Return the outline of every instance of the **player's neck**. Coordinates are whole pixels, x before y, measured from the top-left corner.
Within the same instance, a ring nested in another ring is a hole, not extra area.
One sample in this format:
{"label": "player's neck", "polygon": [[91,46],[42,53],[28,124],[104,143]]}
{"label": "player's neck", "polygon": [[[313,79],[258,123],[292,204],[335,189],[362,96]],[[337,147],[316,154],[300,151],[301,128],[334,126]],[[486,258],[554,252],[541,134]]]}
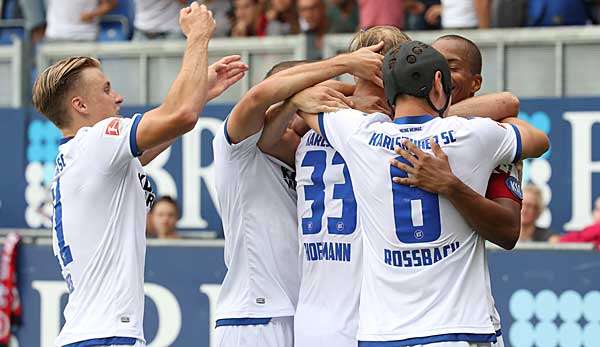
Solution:
{"label": "player's neck", "polygon": [[371,96],[375,96],[379,97],[385,101],[385,93],[383,89],[369,81],[360,79],[356,81],[355,89],[353,95],[353,96],[358,97]]}
{"label": "player's neck", "polygon": [[432,110],[428,105],[424,103],[420,100],[415,98],[407,98],[399,102],[397,100],[394,113],[394,119],[405,117],[420,115],[430,115],[433,117],[437,117],[437,113]]}
{"label": "player's neck", "polygon": [[86,127],[91,127],[101,120],[93,120],[86,117],[78,116],[73,116],[69,125],[60,129],[61,133],[62,133],[63,137],[74,137],[81,128]]}

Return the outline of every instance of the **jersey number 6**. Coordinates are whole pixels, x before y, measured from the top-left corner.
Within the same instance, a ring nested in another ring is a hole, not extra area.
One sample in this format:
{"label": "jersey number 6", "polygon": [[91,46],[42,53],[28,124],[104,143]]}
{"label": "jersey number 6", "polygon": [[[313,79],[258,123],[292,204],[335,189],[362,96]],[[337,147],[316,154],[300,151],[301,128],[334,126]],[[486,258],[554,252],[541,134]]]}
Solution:
{"label": "jersey number 6", "polygon": [[[392,181],[392,189],[396,235],[401,242],[406,243],[414,243],[431,242],[437,240],[441,234],[441,228],[439,204],[439,198],[437,194],[430,193],[419,188],[397,184]],[[407,177],[407,173],[399,169],[394,166],[390,166],[390,172],[391,178],[398,177]],[[408,165],[411,164],[402,157],[396,157],[395,159]]]}

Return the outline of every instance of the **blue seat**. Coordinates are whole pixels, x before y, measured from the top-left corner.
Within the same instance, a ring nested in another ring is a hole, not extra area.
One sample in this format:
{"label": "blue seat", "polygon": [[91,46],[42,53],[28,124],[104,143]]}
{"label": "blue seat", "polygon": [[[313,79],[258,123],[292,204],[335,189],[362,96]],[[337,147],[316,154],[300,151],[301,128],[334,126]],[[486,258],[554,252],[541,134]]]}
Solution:
{"label": "blue seat", "polygon": [[135,12],[133,0],[119,0],[117,7],[108,14],[100,19],[100,29],[98,41],[121,41],[130,40],[133,34]]}
{"label": "blue seat", "polygon": [[18,2],[17,0],[4,0],[2,4],[0,24],[0,45],[11,45],[15,39],[23,40],[25,36],[24,21],[19,17]]}

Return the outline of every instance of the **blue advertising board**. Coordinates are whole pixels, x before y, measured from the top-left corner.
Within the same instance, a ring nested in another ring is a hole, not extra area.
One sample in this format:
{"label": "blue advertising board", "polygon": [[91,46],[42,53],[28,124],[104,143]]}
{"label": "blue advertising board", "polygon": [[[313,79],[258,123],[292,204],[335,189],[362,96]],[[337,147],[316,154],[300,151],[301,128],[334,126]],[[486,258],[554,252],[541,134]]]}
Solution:
{"label": "blue advertising board", "polygon": [[[592,200],[600,194],[600,98],[572,98],[568,99],[544,99],[522,100],[520,118],[528,121],[549,135],[552,143],[551,149],[541,158],[525,162],[524,179],[539,186],[548,205],[538,222],[540,227],[549,227],[556,231],[577,230],[591,223]],[[4,131],[0,141],[0,150],[4,159],[0,184],[0,228],[37,228],[50,226],[51,198],[47,186],[52,176],[59,132],[50,122],[28,110],[5,110],[0,110],[0,123]],[[215,207],[216,199],[213,182],[214,176],[211,140],[222,121],[234,105],[207,105],[194,131],[184,136],[146,168],[159,195],[169,195],[176,198],[181,206],[182,214],[178,227],[182,230],[222,230],[219,217]],[[124,107],[121,114],[128,115],[147,110],[148,106],[138,108]]]}
{"label": "blue advertising board", "polygon": [[[502,319],[502,330],[507,347],[596,347],[600,346],[600,254],[591,251],[516,250],[511,252],[493,251],[488,254],[494,298]],[[216,301],[226,270],[223,260],[223,249],[218,240],[210,246],[194,246],[177,241],[179,245],[148,246],[145,276],[146,301],[144,330],[149,347],[211,347]],[[21,246],[19,259],[20,289],[24,311],[23,325],[15,332],[19,347],[51,347],[63,323],[62,312],[66,303],[67,287],[60,275],[59,267],[50,245],[26,245]],[[473,297],[473,302],[486,299]]]}

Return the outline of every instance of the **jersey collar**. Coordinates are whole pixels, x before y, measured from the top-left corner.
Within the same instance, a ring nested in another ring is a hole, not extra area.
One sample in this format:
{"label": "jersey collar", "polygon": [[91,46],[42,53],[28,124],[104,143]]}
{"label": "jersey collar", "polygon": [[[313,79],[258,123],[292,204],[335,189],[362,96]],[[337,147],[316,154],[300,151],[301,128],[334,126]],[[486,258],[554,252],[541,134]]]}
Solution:
{"label": "jersey collar", "polygon": [[68,142],[74,138],[73,136],[69,137],[65,137],[59,140],[59,145],[62,145]]}
{"label": "jersey collar", "polygon": [[433,119],[433,116],[429,115],[417,115],[413,116],[406,116],[394,119],[393,123],[400,124],[422,124],[427,122]]}

